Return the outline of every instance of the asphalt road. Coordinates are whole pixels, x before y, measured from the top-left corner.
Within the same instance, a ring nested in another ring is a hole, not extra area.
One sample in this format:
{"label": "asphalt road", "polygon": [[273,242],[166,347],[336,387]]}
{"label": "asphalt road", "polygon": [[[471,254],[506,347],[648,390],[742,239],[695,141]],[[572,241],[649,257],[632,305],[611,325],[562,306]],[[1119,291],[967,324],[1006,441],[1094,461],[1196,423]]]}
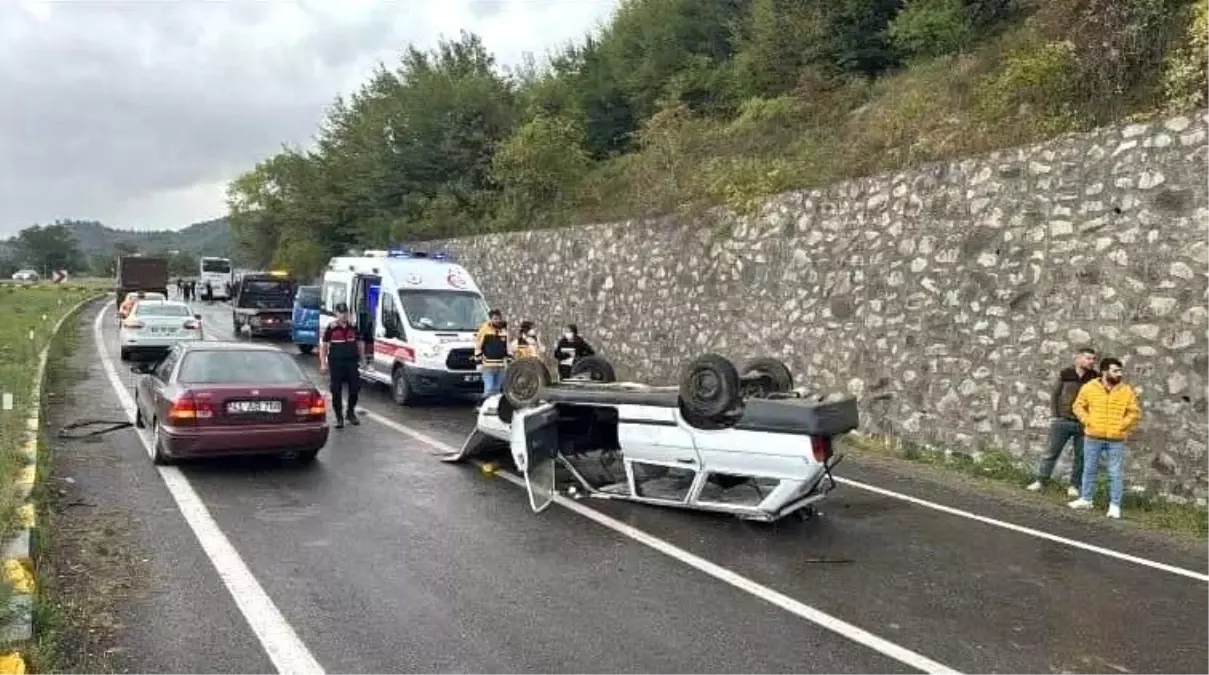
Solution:
{"label": "asphalt road", "polygon": [[[336,432],[317,465],[305,468],[265,460],[188,464],[180,470],[263,591],[322,668],[330,672],[917,672],[893,647],[961,672],[1204,672],[1209,658],[1209,583],[1193,578],[846,484],[837,490],[814,522],[757,525],[711,515],[613,502],[579,502],[639,531],[628,537],[558,505],[535,516],[522,489],[470,467],[438,463],[433,448],[379,420],[383,418],[447,444],[459,446],[474,422],[469,405],[395,406],[383,388],[364,386],[361,407],[373,413],[362,425]],[[138,510],[151,554],[148,599],[128,612],[161,618],[129,665],[135,671],[251,672],[273,668],[252,630],[232,619],[240,611],[169,496],[133,430],[111,433],[97,452],[111,453],[127,480],[113,492]],[[837,472],[846,479],[1205,575],[1208,565],[1203,547],[1162,546],[1123,524],[997,499],[942,482],[906,477],[851,456]],[[110,414],[120,414],[115,393],[98,361],[76,387]],[[231,339],[229,307],[197,303],[210,339]],[[642,540],[652,536],[724,569],[713,576]],[[115,363],[117,350],[112,303],[104,303],[103,343]],[[81,318],[81,352],[96,353],[92,328],[98,304]],[[828,616],[788,611],[775,595]],[[314,356],[297,356],[319,382]],[[116,362],[126,387],[136,377]],[[854,638],[854,625],[875,637]]]}

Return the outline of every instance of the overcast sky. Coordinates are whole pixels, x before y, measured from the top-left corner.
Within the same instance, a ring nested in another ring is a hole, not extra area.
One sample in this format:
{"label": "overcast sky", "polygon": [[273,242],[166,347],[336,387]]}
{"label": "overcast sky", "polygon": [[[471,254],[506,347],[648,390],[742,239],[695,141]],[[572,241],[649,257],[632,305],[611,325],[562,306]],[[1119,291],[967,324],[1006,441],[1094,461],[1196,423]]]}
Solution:
{"label": "overcast sky", "polygon": [[31,224],[60,218],[95,219],[117,228],[174,229],[224,214],[225,183],[286,143],[307,145],[334,95],[353,90],[380,60],[394,66],[401,48],[410,42],[427,48],[463,29],[479,34],[503,64],[518,64],[526,51],[540,55],[597,27],[618,4],[613,0],[0,0],[0,237],[6,237]]}

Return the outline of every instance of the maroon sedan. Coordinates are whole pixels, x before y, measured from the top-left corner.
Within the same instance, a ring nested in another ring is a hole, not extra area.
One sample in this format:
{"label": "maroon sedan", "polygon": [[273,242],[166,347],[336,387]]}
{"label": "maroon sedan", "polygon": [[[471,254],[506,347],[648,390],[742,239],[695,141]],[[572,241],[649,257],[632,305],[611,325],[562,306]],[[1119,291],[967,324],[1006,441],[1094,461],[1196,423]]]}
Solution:
{"label": "maroon sedan", "polygon": [[300,462],[313,462],[329,438],[325,399],[290,356],[270,346],[243,342],[193,342],[176,344],[159,362],[141,362],[130,369],[140,375],[135,389],[136,427],[153,429],[155,464],[168,464],[178,459],[263,454],[296,455]]}

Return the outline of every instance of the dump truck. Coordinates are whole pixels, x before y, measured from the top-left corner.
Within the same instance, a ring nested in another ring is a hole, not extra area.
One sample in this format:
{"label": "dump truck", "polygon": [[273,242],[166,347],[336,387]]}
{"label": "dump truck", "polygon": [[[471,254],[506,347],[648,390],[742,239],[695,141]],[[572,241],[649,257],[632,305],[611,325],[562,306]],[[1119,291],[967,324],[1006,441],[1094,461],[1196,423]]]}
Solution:
{"label": "dump truck", "polygon": [[168,291],[168,262],[166,258],[135,255],[119,256],[117,263],[116,302],[119,309],[128,292],[154,292],[163,293],[166,298]]}

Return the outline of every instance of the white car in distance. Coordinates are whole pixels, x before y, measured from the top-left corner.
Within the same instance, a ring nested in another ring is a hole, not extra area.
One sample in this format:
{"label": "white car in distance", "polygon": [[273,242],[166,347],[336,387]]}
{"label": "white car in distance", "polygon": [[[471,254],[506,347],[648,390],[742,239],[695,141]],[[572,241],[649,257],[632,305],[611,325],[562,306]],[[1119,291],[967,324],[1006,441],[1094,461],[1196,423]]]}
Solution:
{"label": "white car in distance", "polygon": [[127,361],[135,354],[151,353],[162,354],[179,342],[204,340],[201,314],[195,314],[187,304],[171,300],[140,299],[121,322],[119,328],[120,358]]}
{"label": "white car in distance", "polygon": [[[505,372],[501,394],[489,397],[480,408],[476,428],[460,450],[442,458],[457,463],[497,448],[507,448],[526,482],[533,511],[541,511],[554,500],[559,482],[569,483],[568,494],[732,514],[746,520],[773,522],[790,515],[808,518],[835,485],[830,472],[843,456],[834,453],[833,439],[858,428],[856,399],[848,395],[822,397],[794,389],[790,370],[776,359],[755,359],[740,370],[720,355],[704,354],[686,365],[678,387],[613,382],[612,366],[598,357],[587,357],[573,367],[571,379],[558,381],[539,358],[515,360]],[[568,480],[560,481],[556,473],[565,473]]]}

